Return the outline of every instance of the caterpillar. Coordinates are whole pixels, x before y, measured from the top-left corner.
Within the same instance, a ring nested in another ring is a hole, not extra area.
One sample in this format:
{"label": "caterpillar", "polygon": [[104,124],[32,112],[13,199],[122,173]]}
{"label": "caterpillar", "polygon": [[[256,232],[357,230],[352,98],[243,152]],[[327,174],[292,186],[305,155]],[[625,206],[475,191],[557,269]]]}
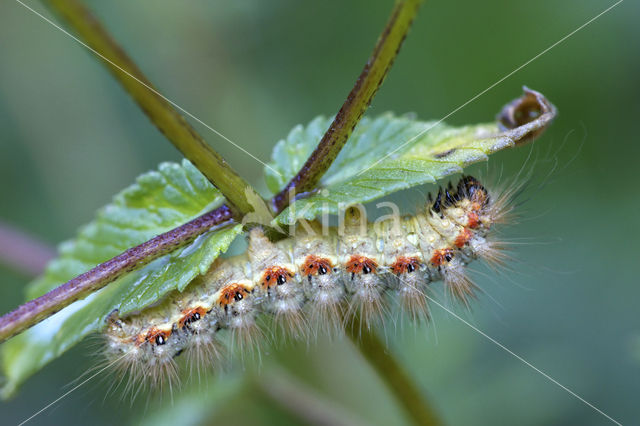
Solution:
{"label": "caterpillar", "polygon": [[451,184],[438,190],[436,197],[429,196],[426,206],[413,216],[397,217],[371,223],[365,221],[355,208],[347,210],[343,227],[329,227],[320,236],[317,226],[311,226],[300,235],[271,243],[259,226],[249,231],[249,245],[246,253],[235,257],[216,260],[207,273],[197,278],[182,292],[173,292],[157,305],[120,319],[116,312],[110,316],[105,333],[107,358],[132,378],[160,386],[179,377],[175,358],[184,352],[198,365],[218,362],[222,352],[220,336],[225,331],[244,348],[254,346],[261,331],[258,318],[268,316],[289,336],[300,339],[312,330],[340,331],[347,321],[359,315],[364,327],[369,327],[384,316],[390,298],[396,297],[412,318],[429,318],[426,290],[433,282],[443,281],[447,294],[467,307],[479,288],[465,274],[465,266],[477,257],[498,265],[503,259],[502,246],[490,237],[492,226],[503,221],[509,211],[508,192],[499,196],[490,193],[475,177],[463,176],[455,187]]}

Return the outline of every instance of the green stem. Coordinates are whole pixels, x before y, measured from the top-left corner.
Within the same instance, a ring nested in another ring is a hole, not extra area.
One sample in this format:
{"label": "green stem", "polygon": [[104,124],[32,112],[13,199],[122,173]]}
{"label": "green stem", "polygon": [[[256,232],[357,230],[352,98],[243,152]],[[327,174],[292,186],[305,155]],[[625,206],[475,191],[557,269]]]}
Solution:
{"label": "green stem", "polygon": [[234,211],[236,217],[240,218],[245,214],[254,210],[245,196],[245,189],[252,187],[231,168],[221,156],[207,144],[204,140],[175,108],[187,112],[165,97],[157,90],[120,46],[115,41],[92,13],[78,0],[46,0],[50,7],[63,18],[82,40],[104,63],[124,89],[138,104],[152,122],[183,155],[192,162],[225,197]]}
{"label": "green stem", "polygon": [[11,268],[29,278],[33,278],[42,273],[47,263],[56,256],[56,252],[55,248],[44,242],[1,220],[0,221],[0,265],[5,265]]}
{"label": "green stem", "polygon": [[274,211],[279,212],[286,208],[294,195],[316,189],[321,178],[331,165],[344,145],[371,102],[389,71],[398,52],[417,13],[421,0],[398,0],[387,23],[379,38],[371,56],[365,65],[353,88],[325,134],[314,151],[295,177],[273,198],[272,203]]}
{"label": "green stem", "polygon": [[268,371],[261,373],[256,384],[268,397],[299,419],[304,424],[327,425],[366,425],[365,421],[342,405],[325,397],[317,391],[295,377],[282,367],[271,366]]}
{"label": "green stem", "polygon": [[377,335],[361,322],[359,315],[352,320],[348,322],[346,328],[347,334],[368,362],[385,382],[407,413],[416,425],[433,426],[442,424],[435,412],[429,405],[419,389],[395,358],[386,345],[382,343]]}

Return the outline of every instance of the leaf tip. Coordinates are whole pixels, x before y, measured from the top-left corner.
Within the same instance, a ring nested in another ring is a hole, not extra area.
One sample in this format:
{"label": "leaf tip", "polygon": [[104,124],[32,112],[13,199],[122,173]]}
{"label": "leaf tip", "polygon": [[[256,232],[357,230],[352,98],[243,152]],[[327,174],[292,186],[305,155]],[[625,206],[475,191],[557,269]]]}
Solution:
{"label": "leaf tip", "polygon": [[504,106],[497,118],[501,131],[513,131],[516,145],[520,145],[530,142],[541,134],[551,122],[557,114],[557,110],[555,106],[548,101],[545,96],[541,93],[523,86],[523,95]]}

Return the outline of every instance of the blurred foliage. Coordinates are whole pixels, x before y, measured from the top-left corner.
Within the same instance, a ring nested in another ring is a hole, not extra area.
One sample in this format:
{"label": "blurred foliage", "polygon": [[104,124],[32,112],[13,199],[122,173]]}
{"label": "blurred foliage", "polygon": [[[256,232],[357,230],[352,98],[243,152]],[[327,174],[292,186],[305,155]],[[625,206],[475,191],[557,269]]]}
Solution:
{"label": "blurred foliage", "polygon": [[[469,172],[510,177],[523,168],[533,170],[534,180],[523,197],[520,222],[504,230],[502,237],[514,243],[514,261],[501,276],[476,264],[474,276],[486,293],[467,316],[475,325],[621,422],[630,424],[637,418],[640,368],[634,343],[640,331],[636,306],[640,291],[634,269],[640,232],[632,221],[640,210],[633,160],[640,154],[636,126],[639,114],[640,36],[637,21],[640,4],[625,2],[446,120],[454,125],[482,121],[520,93],[522,84],[541,90],[559,109],[559,117],[541,139],[532,146],[498,154],[488,164]],[[334,114],[364,63],[391,8],[391,1],[299,2],[288,0],[231,2],[198,0],[188,4],[164,0],[98,2],[88,2],[161,92],[266,162],[274,144],[297,123],[305,123],[318,114]],[[67,239],[121,188],[162,161],[180,161],[179,156],[89,53],[16,2],[0,2],[0,183],[0,217],[53,243]],[[374,102],[369,114],[415,112],[421,117],[440,118],[604,9],[608,4],[594,0],[511,2],[492,0],[481,2],[426,1],[391,73]],[[455,319],[436,308],[433,324],[417,328],[399,324],[386,330],[389,345],[450,424],[604,424],[604,418]],[[238,424],[302,422],[255,385],[274,362],[330,400],[372,424],[403,423],[402,414],[387,391],[347,341],[338,340],[309,346],[296,345],[265,351],[261,369],[233,367],[248,380],[219,415]],[[100,424],[127,423],[161,412],[159,406],[142,399],[132,406],[113,395],[104,399],[110,377],[92,381],[34,420],[34,424]],[[7,424],[19,422],[63,393],[66,385],[96,363],[90,341],[75,348],[30,380],[16,400],[0,404],[0,415]],[[250,181],[259,183],[262,166],[203,128],[198,131]],[[0,269],[2,311],[18,306],[26,279],[5,268]],[[423,201],[428,187],[392,196],[409,210]]]}

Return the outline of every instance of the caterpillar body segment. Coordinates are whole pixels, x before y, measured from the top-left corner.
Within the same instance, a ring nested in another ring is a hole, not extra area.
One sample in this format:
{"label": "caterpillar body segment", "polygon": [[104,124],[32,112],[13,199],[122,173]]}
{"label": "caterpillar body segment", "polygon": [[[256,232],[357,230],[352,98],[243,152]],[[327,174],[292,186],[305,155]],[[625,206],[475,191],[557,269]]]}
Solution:
{"label": "caterpillar body segment", "polygon": [[504,216],[506,203],[491,203],[494,199],[476,179],[466,175],[456,186],[443,189],[417,215],[387,220],[373,224],[364,222],[357,209],[348,209],[342,228],[330,228],[323,234],[311,228],[296,236],[273,243],[256,227],[249,234],[249,248],[245,254],[227,259],[217,259],[206,274],[195,279],[182,293],[175,291],[157,305],[125,318],[112,315],[105,333],[107,341],[107,355],[135,378],[157,384],[176,378],[174,357],[186,351],[195,363],[215,363],[223,351],[219,339],[220,332],[229,331],[242,352],[248,350],[261,340],[262,331],[257,322],[259,315],[272,315],[275,324],[293,338],[303,338],[318,331],[340,332],[344,321],[359,314],[365,327],[369,327],[386,314],[388,298],[396,296],[412,318],[429,318],[426,291],[432,282],[443,281],[449,295],[467,306],[477,289],[465,273],[465,265],[478,257],[499,258],[494,252],[498,248],[486,239],[493,223]]}
{"label": "caterpillar body segment", "polygon": [[322,331],[334,334],[341,330],[346,298],[346,289],[342,277],[336,250],[338,238],[336,228],[329,228],[324,238],[317,238],[321,231],[316,229],[317,233],[306,233],[297,237],[293,246],[293,256],[305,298],[305,313],[310,333],[314,335]]}

